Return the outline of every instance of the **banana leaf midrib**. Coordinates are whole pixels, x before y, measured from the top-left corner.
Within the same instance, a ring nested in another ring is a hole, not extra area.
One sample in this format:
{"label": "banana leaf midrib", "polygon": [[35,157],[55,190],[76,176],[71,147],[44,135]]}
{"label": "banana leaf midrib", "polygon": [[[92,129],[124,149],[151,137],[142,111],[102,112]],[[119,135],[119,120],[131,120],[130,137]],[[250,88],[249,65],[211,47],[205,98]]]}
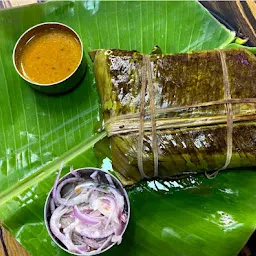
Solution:
{"label": "banana leaf midrib", "polygon": [[7,202],[14,197],[17,196],[27,189],[38,183],[56,171],[60,166],[62,162],[68,162],[75,158],[76,156],[81,154],[85,152],[89,149],[93,147],[95,144],[106,136],[106,132],[104,131],[102,132],[97,134],[86,141],[76,146],[57,158],[57,159],[43,166],[36,171],[31,175],[27,177],[15,184],[11,186],[7,189],[1,192],[0,193],[0,206],[5,203]]}

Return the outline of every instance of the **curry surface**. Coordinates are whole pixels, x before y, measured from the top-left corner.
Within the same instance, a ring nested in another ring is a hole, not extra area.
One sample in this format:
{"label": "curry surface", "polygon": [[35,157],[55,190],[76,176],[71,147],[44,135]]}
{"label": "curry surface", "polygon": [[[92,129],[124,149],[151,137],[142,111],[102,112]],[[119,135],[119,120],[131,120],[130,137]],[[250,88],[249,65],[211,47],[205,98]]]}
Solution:
{"label": "curry surface", "polygon": [[31,81],[42,84],[49,84],[58,82],[64,79],[70,75],[77,67],[79,65],[82,52],[80,43],[76,37],[71,32],[59,29],[53,28],[55,29],[48,29],[38,33],[28,41],[21,53],[19,60],[18,67],[19,71],[23,74],[24,77]]}

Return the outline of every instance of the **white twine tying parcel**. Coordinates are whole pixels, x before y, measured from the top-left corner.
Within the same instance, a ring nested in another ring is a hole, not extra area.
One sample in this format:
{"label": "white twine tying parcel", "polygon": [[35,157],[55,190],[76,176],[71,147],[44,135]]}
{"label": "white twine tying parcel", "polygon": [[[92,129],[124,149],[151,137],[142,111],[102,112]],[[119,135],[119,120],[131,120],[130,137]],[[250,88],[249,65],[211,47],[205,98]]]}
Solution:
{"label": "white twine tying parcel", "polygon": [[[230,103],[226,103],[225,105],[227,116],[227,145],[226,160],[224,166],[213,173],[208,175],[206,171],[205,174],[208,179],[212,179],[216,177],[219,171],[227,169],[230,163],[232,156],[233,136],[233,117],[232,104]],[[223,74],[224,94],[224,100],[231,100],[230,84],[229,79],[228,71],[226,61],[226,56],[224,51],[218,50],[220,56],[222,67]]]}
{"label": "white twine tying parcel", "polygon": [[145,173],[143,167],[143,145],[144,135],[145,125],[144,127],[145,121],[144,122],[145,115],[145,95],[147,87],[148,86],[149,97],[150,105],[151,127],[152,133],[152,147],[154,166],[154,177],[158,176],[158,163],[159,159],[158,152],[158,147],[156,129],[155,111],[154,92],[154,86],[152,82],[152,72],[150,60],[150,56],[146,55],[143,55],[142,68],[142,76],[141,81],[142,79],[141,90],[141,100],[140,117],[140,121],[138,141],[138,151],[137,155],[138,159],[138,168],[142,178],[148,178],[148,177]]}

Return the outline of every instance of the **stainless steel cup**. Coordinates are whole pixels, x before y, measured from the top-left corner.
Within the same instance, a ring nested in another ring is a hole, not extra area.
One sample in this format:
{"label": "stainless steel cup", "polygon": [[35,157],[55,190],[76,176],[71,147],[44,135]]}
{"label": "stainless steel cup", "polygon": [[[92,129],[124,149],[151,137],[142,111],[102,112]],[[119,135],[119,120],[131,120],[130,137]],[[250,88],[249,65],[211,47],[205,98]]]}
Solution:
{"label": "stainless steel cup", "polygon": [[[36,25],[24,32],[18,40],[14,48],[13,53],[13,63],[17,73],[35,89],[44,93],[51,94],[56,94],[65,92],[70,90],[76,86],[83,77],[86,71],[87,65],[83,55],[83,45],[81,40],[77,33],[73,29],[66,25],[61,23],[55,22],[47,22]],[[75,70],[69,76],[58,82],[50,84],[45,84],[37,83],[28,79],[19,71],[18,67],[18,60],[26,44],[33,36],[39,32],[49,28],[55,28],[68,31],[68,32],[73,34],[74,36],[79,42],[81,46],[81,56],[80,61]]]}
{"label": "stainless steel cup", "polygon": [[[128,196],[126,191],[119,180],[108,172],[101,170],[101,169],[89,167],[90,168],[83,168],[75,170],[73,172],[77,172],[80,176],[86,180],[91,180],[90,175],[96,171],[98,171],[99,182],[103,184],[109,184],[108,180],[106,179],[105,174],[109,174],[111,177],[114,184],[116,188],[121,194],[124,198],[124,202],[125,204],[124,209],[127,214],[127,221],[121,234],[122,237],[128,225],[130,217],[130,204]],[[82,254],[80,254],[68,251],[63,245],[54,235],[51,231],[49,226],[50,216],[51,218],[50,204],[50,200],[52,197],[52,192],[53,188],[52,188],[49,193],[46,200],[44,210],[44,218],[46,227],[48,232],[50,236],[57,246],[58,246],[65,251],[71,254],[72,255],[76,255],[81,256]],[[104,249],[100,252],[95,252],[94,254],[92,250],[89,255],[95,255],[100,254],[108,250],[116,244],[117,243],[111,243],[108,247]],[[63,181],[68,178],[74,177],[73,174],[69,173],[68,174],[62,177],[59,181],[60,184]],[[63,189],[65,190],[65,186]]]}

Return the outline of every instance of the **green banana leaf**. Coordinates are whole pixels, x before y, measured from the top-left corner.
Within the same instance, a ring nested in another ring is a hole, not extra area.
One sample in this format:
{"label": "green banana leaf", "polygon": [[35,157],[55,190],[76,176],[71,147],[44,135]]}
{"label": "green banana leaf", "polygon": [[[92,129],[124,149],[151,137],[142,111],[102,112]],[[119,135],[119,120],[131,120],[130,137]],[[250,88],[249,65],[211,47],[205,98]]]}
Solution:
{"label": "green banana leaf", "polygon": [[245,49],[253,53],[254,54],[256,54],[256,47],[250,47],[236,43],[231,43],[224,47],[226,49],[236,49],[240,48],[241,49]]}
{"label": "green banana leaf", "polygon": [[[1,143],[0,152],[0,218],[5,226],[32,255],[67,255],[51,241],[45,228],[43,218],[43,207],[48,192],[53,184],[57,169],[62,161],[76,168],[92,166],[110,169],[111,161],[107,158],[108,154],[102,146],[100,151],[94,145],[106,135],[102,128],[100,104],[90,60],[86,54],[89,65],[87,74],[80,86],[70,93],[59,96],[47,96],[34,91],[17,75],[12,64],[12,50],[18,37],[27,29],[35,24],[47,21],[56,21],[65,23],[75,29],[81,37],[86,51],[98,48],[112,48],[135,49],[148,54],[154,45],[159,45],[165,54],[205,49],[224,48],[234,40],[235,35],[220,24],[196,1],[177,2],[161,1],[102,2],[89,0],[76,2],[66,1],[51,2],[19,8],[0,11],[0,139]],[[205,255],[232,256],[237,254],[256,227],[256,196],[254,192],[256,181],[256,175],[252,170],[222,172],[213,180],[207,180],[203,175],[175,181],[163,182],[143,182],[129,189],[131,204],[131,217],[129,226],[121,245],[110,250],[106,255]],[[64,171],[69,171],[67,166]]]}

